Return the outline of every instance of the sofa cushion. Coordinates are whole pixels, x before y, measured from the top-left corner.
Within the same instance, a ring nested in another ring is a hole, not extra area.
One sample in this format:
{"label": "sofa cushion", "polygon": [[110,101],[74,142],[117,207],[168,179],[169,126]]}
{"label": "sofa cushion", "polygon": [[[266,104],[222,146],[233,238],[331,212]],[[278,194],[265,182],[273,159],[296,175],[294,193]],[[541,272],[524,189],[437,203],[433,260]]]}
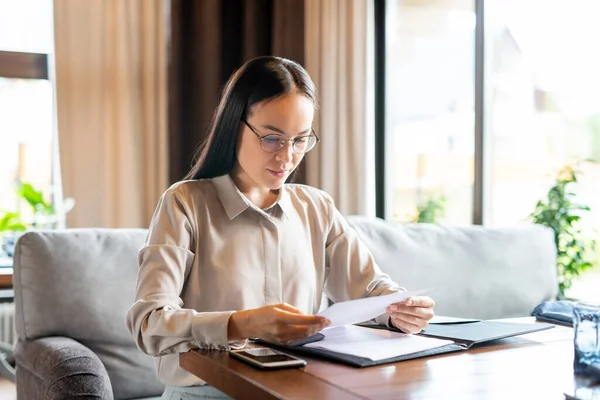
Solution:
{"label": "sofa cushion", "polygon": [[148,397],[161,394],[164,386],[156,378],[152,358],[138,350],[125,325],[125,315],[134,298],[138,267],[137,253],[146,238],[146,231],[139,229],[69,229],[63,230],[29,232],[20,237],[16,247],[14,263],[14,276],[17,334],[20,339],[29,340],[50,336],[64,336],[77,340],[97,354],[108,372],[116,398]]}
{"label": "sofa cushion", "polygon": [[555,299],[557,291],[556,252],[552,230],[535,224],[516,228],[491,229],[479,226],[451,227],[428,224],[403,224],[360,216],[349,216],[348,221],[369,248],[380,268],[399,284],[408,289],[434,288],[428,295],[436,301],[435,313],[440,315],[486,319],[528,316],[536,305],[545,300]]}

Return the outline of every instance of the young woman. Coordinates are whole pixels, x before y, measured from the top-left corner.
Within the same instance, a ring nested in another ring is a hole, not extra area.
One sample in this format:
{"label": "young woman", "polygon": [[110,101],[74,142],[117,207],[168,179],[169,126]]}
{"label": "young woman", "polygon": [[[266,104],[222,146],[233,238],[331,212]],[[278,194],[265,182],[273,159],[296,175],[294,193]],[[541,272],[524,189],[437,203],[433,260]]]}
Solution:
{"label": "young woman", "polygon": [[[255,337],[284,342],[309,336],[327,327],[328,321],[314,314],[318,311],[323,293],[336,302],[391,293],[402,289],[378,268],[368,250],[338,211],[329,195],[312,187],[287,183],[301,160],[320,140],[312,126],[317,100],[314,85],[305,70],[295,62],[277,57],[261,57],[248,62],[234,73],[226,85],[212,123],[210,134],[195,165],[184,181],[174,184],[162,195],[150,226],[146,244],[139,252],[139,270],[136,299],[127,316],[127,325],[140,349],[155,356],[159,378],[167,385],[163,399],[178,393],[227,398],[224,394],[179,367],[179,354],[195,348],[229,349],[244,344],[245,339]],[[434,301],[427,297],[414,297],[405,302],[391,305],[385,314],[375,319],[381,324],[392,324],[407,333],[418,333],[433,316]]]}

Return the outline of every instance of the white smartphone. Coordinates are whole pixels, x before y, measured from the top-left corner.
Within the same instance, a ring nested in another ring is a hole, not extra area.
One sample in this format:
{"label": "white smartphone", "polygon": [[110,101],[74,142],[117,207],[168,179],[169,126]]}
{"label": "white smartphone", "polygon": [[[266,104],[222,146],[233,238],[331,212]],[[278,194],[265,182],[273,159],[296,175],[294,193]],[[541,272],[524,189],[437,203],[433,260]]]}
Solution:
{"label": "white smartphone", "polygon": [[306,361],[301,359],[273,349],[267,348],[250,348],[248,349],[234,350],[230,351],[230,355],[255,367],[261,369],[266,370],[303,367],[307,365]]}

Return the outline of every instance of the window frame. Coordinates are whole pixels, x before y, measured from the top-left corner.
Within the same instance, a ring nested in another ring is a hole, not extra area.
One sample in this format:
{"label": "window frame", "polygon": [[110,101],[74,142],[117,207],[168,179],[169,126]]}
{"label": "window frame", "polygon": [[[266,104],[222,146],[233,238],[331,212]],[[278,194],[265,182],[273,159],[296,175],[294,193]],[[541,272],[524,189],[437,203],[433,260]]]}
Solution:
{"label": "window frame", "polygon": [[[52,172],[51,177],[53,186],[58,184],[59,188],[54,188],[51,194],[50,202],[56,206],[56,199],[62,199],[62,184],[60,178],[60,171],[58,163],[58,138],[56,126],[56,94],[53,71],[50,67],[54,65],[53,53],[20,52],[0,50],[0,78],[17,79],[48,80],[52,86],[53,105],[52,149],[52,155],[51,166]],[[58,224],[61,227],[65,224]]]}
{"label": "window frame", "polygon": [[[387,196],[386,179],[386,110],[386,40],[387,20],[386,4],[388,0],[374,0],[374,9],[375,33],[374,38],[375,60],[375,108],[374,112],[375,118],[375,191],[376,217],[386,219],[386,200]],[[484,122],[485,111],[484,106],[485,97],[484,84],[485,73],[484,66],[485,19],[484,6],[485,0],[473,0],[476,19],[475,38],[475,64],[474,105],[475,109],[474,148],[474,168],[472,225],[483,225],[485,205],[484,192],[486,165],[487,161]]]}
{"label": "window frame", "polygon": [[6,51],[0,51],[0,77],[4,78],[27,79],[34,79],[49,80],[48,67],[48,55],[39,53],[26,53]]}

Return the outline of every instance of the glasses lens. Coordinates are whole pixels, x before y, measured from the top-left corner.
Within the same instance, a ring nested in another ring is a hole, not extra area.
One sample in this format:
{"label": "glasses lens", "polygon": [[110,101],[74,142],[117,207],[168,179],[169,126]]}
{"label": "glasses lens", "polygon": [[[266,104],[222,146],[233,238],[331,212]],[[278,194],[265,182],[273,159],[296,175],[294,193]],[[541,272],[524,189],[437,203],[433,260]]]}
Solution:
{"label": "glasses lens", "polygon": [[316,137],[312,135],[308,136],[306,136],[297,138],[294,142],[294,146],[293,150],[297,153],[304,153],[309,151],[315,146],[316,142]]}
{"label": "glasses lens", "polygon": [[261,147],[264,151],[269,152],[273,152],[277,151],[282,147],[282,143],[284,143],[284,141],[280,135],[265,135],[261,140]]}

